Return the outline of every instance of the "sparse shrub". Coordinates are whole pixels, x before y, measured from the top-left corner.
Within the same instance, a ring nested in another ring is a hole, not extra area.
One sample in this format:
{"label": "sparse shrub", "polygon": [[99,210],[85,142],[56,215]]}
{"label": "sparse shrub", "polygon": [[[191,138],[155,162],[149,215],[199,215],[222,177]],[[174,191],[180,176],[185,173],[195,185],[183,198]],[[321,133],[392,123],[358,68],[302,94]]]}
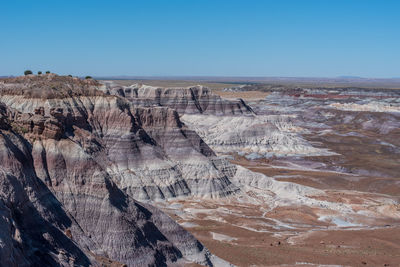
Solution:
{"label": "sparse shrub", "polygon": [[86,76],[85,79],[92,79],[92,77],[90,76]]}
{"label": "sparse shrub", "polygon": [[32,71],[30,70],[26,70],[24,73],[24,75],[28,75],[32,74]]}
{"label": "sparse shrub", "polygon": [[41,75],[43,73],[40,71],[38,71],[38,75]]}
{"label": "sparse shrub", "polygon": [[23,134],[25,134],[29,132],[29,129],[20,125],[17,124],[13,122],[10,123],[10,124],[13,130],[18,133]]}
{"label": "sparse shrub", "polygon": [[50,74],[50,71],[46,71],[46,74]]}
{"label": "sparse shrub", "polygon": [[69,238],[71,239],[72,237],[72,233],[70,229],[66,229],[65,231],[65,235]]}
{"label": "sparse shrub", "polygon": [[72,77],[72,75],[68,75],[68,77]]}

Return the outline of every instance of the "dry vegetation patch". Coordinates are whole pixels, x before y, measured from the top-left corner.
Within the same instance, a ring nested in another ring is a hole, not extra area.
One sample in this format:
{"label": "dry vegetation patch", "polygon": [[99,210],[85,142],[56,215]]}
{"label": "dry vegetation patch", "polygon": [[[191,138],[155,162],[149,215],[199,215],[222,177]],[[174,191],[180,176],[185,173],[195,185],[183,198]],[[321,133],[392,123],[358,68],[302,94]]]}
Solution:
{"label": "dry vegetation patch", "polygon": [[54,74],[47,74],[43,75],[30,75],[11,78],[0,79],[0,94],[5,95],[23,95],[27,98],[37,98],[46,99],[63,98],[75,96],[101,96],[105,95],[102,91],[98,90],[100,83],[92,79],[81,79],[77,77],[61,76]]}

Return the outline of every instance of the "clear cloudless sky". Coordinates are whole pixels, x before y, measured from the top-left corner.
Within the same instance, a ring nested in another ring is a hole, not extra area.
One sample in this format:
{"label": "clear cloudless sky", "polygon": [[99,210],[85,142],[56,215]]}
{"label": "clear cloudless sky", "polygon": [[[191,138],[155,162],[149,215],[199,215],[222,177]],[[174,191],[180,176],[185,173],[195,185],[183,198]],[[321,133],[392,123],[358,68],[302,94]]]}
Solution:
{"label": "clear cloudless sky", "polygon": [[56,72],[62,74],[103,76],[107,75],[166,76],[292,76],[325,77],[341,76],[386,77],[400,77],[400,0],[282,0],[248,1],[222,0],[140,0],[135,1],[69,0],[16,0],[10,1],[2,0],[0,7],[0,75],[20,75],[26,69]]}

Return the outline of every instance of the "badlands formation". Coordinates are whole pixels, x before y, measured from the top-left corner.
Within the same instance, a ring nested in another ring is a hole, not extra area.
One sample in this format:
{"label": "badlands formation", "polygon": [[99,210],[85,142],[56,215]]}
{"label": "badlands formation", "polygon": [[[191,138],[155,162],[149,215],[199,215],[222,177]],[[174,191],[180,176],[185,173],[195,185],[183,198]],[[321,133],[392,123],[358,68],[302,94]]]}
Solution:
{"label": "badlands formation", "polygon": [[[191,262],[211,266],[228,265],[228,263],[211,254],[202,244],[169,217],[152,205],[137,201],[141,199],[162,199],[189,195],[210,196],[223,196],[231,194],[239,189],[215,168],[217,159],[211,149],[193,132],[182,125],[176,111],[166,108],[137,108],[123,98],[107,95],[98,90],[99,84],[94,81],[50,75],[40,77],[30,76],[4,80],[0,83],[1,174],[1,243],[0,259],[3,266],[105,266],[161,266],[169,264],[183,264]],[[163,141],[173,139],[175,144],[170,147]]]}
{"label": "badlands formation", "polygon": [[[367,264],[373,266],[398,264],[400,260],[398,239],[400,216],[399,196],[400,150],[400,92],[395,90],[345,89],[340,90],[324,89],[281,90],[257,98],[258,92],[239,91],[245,87],[236,87],[213,93],[202,86],[166,88],[137,84],[125,87],[107,81],[102,89],[105,93],[127,97],[132,103],[150,106],[169,107],[177,110],[181,121],[188,128],[195,131],[212,150],[220,160],[215,166],[240,190],[222,197],[200,198],[194,194],[181,199],[173,198],[153,203],[167,213],[198,238],[217,255],[238,266],[305,265],[332,265],[355,266]],[[223,99],[216,94],[225,95],[234,89],[238,96],[249,97],[246,101],[239,98]]]}
{"label": "badlands formation", "polygon": [[7,266],[183,266],[277,266],[327,266],[396,266],[400,261],[400,208],[399,204],[400,186],[400,105],[398,93],[391,91],[375,94],[370,92],[313,90],[272,92],[265,96],[248,100],[223,98],[202,85],[182,88],[166,88],[135,84],[124,86],[114,82],[104,82],[48,74],[40,76],[27,76],[0,80],[0,138],[1,142],[0,261]]}

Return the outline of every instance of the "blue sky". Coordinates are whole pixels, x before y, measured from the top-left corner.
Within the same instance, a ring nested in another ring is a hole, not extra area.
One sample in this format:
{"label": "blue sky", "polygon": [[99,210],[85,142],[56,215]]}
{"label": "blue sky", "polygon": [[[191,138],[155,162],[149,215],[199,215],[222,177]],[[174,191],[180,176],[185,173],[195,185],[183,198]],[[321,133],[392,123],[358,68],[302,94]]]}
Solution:
{"label": "blue sky", "polygon": [[390,0],[327,0],[225,1],[221,0],[143,1],[89,1],[59,0],[45,1],[16,0],[12,1],[2,1],[0,11],[0,75],[21,75],[25,69],[51,71],[62,74],[102,76],[107,75],[184,76],[284,76],[331,77],[344,75],[370,77],[400,77],[400,1]]}

